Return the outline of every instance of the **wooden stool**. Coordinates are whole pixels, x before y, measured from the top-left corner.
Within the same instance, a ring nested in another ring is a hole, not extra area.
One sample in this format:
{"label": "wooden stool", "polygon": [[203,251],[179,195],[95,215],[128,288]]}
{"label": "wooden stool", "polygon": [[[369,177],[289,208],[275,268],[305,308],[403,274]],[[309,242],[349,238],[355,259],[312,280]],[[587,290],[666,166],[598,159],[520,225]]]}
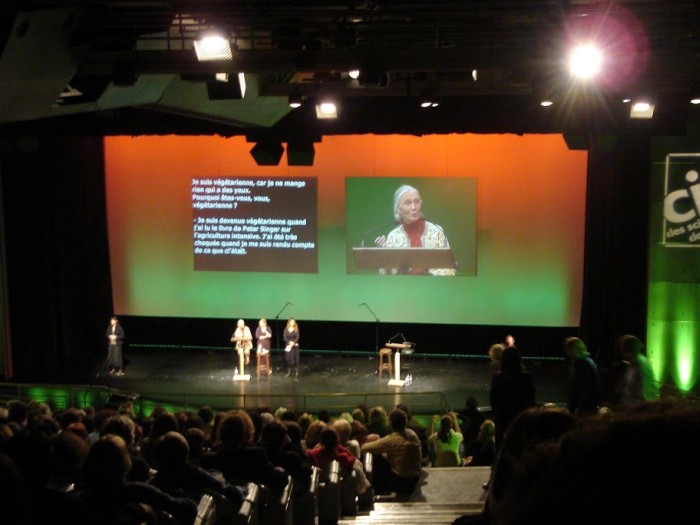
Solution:
{"label": "wooden stool", "polygon": [[264,354],[260,353],[256,353],[256,367],[257,377],[259,380],[261,373],[266,374],[268,377],[271,373],[270,360],[270,351]]}
{"label": "wooden stool", "polygon": [[380,349],[379,354],[379,376],[381,379],[383,370],[388,370],[390,380],[393,372],[391,359],[392,355],[392,348],[384,348]]}

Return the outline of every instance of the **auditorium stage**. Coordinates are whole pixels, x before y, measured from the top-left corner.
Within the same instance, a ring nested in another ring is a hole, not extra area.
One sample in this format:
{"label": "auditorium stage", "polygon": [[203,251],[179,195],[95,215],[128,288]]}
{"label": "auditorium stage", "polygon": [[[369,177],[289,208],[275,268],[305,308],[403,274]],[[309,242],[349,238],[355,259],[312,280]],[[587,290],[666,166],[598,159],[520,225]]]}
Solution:
{"label": "auditorium stage", "polygon": [[[335,413],[346,412],[361,403],[371,406],[380,405],[390,408],[401,402],[421,414],[436,413],[441,410],[463,408],[467,395],[474,394],[482,407],[489,404],[488,390],[490,379],[489,361],[485,358],[440,358],[416,354],[402,359],[400,378],[404,380],[409,373],[413,380],[403,386],[390,386],[387,371],[380,377],[378,370],[378,355],[345,355],[339,352],[313,353],[302,351],[298,378],[286,376],[283,352],[275,351],[272,355],[272,373],[269,377],[255,375],[255,356],[251,355],[251,362],[244,372],[251,374],[250,381],[234,381],[234,369],[237,363],[233,353],[228,351],[174,348],[129,350],[126,374],[121,377],[108,376],[103,369],[95,378],[93,387],[107,391],[117,391],[135,399],[143,411],[158,404],[170,404],[191,409],[207,404],[219,409],[232,408],[269,408],[273,410],[282,406],[299,411],[316,412],[323,408]],[[534,378],[538,402],[564,403],[567,362],[562,359],[526,359],[526,364]]]}

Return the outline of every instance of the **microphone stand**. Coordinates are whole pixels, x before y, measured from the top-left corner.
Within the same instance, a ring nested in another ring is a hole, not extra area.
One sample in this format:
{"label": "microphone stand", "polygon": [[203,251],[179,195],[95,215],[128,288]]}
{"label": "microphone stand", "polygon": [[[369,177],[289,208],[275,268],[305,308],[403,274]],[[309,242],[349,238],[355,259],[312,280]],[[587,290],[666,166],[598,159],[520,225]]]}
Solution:
{"label": "microphone stand", "polygon": [[279,345],[280,338],[279,337],[279,318],[282,313],[287,307],[288,306],[292,304],[291,302],[286,302],[286,303],[277,314],[275,317],[276,337],[276,341],[277,345],[276,348],[278,351],[281,347]]}
{"label": "microphone stand", "polygon": [[359,306],[365,306],[375,318],[376,323],[375,338],[375,343],[376,351],[379,351],[378,340],[379,324],[380,320],[373,310],[366,304],[368,303],[363,303]]}

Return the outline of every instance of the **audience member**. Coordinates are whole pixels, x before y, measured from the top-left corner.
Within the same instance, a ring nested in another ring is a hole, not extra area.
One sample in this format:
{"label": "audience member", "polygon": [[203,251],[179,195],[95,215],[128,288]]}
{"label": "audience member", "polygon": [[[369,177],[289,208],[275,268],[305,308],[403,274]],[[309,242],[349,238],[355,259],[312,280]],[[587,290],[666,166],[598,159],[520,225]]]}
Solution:
{"label": "audience member", "polygon": [[140,454],[149,465],[153,462],[153,456],[152,449],[155,442],[161,436],[170,431],[179,431],[179,425],[176,416],[163,408],[156,413],[154,410],[153,422],[152,426],[148,434],[142,439],[140,449]]}
{"label": "audience member", "polygon": [[[462,466],[462,453],[463,435],[459,431],[459,427],[456,413],[452,412],[442,416],[434,415],[430,427],[431,434],[427,441],[428,457],[431,465],[435,467],[443,467]],[[439,430],[434,432],[434,423],[439,420]]]}
{"label": "audience member", "polygon": [[490,358],[489,367],[492,374],[497,373],[500,369],[502,355],[506,345],[499,343],[494,343],[489,347],[488,352],[489,360]]}
{"label": "audience member", "polygon": [[486,418],[483,412],[479,409],[479,405],[476,396],[470,394],[465,401],[465,407],[457,413],[458,417],[461,421],[460,430],[463,436],[463,445],[465,449],[470,447],[472,443],[476,440],[482,424]]}
{"label": "audience member", "polygon": [[237,510],[243,502],[243,491],[237,487],[222,481],[211,473],[189,462],[189,447],[187,441],[183,435],[175,431],[169,431],[158,439],[154,444],[154,466],[157,472],[149,479],[148,483],[155,486],[174,497],[187,497],[197,502],[204,493],[213,492],[225,497]]}
{"label": "audience member", "polygon": [[472,442],[469,446],[464,448],[463,456],[465,466],[492,466],[495,459],[495,424],[491,419],[485,419],[481,426],[476,440]]}
{"label": "audience member", "polygon": [[413,430],[419,438],[421,442],[422,455],[425,459],[428,453],[427,446],[427,441],[430,434],[429,429],[416,418],[413,415],[409,407],[404,403],[398,403],[395,408],[403,410],[406,412],[408,420],[407,424],[407,428]]}
{"label": "audience member", "polygon": [[[90,523],[89,514],[85,505],[75,497],[72,492],[65,492],[51,485],[56,456],[56,452],[63,453],[63,449],[54,450],[50,440],[55,439],[41,432],[26,428],[12,436],[7,445],[7,454],[19,473],[22,480],[31,520],[30,524],[40,524],[58,522],[67,522],[86,525]],[[4,511],[4,505],[0,510]]]}
{"label": "audience member", "polygon": [[391,431],[387,419],[387,414],[385,408],[382,406],[375,406],[370,410],[368,419],[366,425],[369,434],[375,434],[381,438],[387,436]]}
{"label": "audience member", "polygon": [[202,454],[200,458],[200,465],[207,470],[216,470],[222,473],[223,477],[230,483],[238,485],[244,485],[250,482],[266,486],[275,494],[281,494],[288,481],[287,473],[273,465],[264,450],[253,443],[254,427],[250,414],[242,410],[235,410],[227,413],[226,417],[221,421],[217,443],[211,452]]}
{"label": "audience member", "polygon": [[[532,407],[524,409],[515,417],[510,426],[500,450],[498,450],[495,462],[493,466],[484,509],[484,517],[490,517],[490,513],[493,507],[499,504],[505,493],[510,490],[512,486],[511,477],[514,470],[525,455],[539,445],[556,441],[575,426],[577,418],[565,409],[551,405],[546,405],[542,407]],[[516,486],[512,490],[519,490]],[[496,421],[496,429],[499,427]]]}
{"label": "audience member", "polygon": [[389,421],[392,432],[384,437],[365,443],[360,451],[372,453],[374,457],[373,466],[373,484],[378,494],[394,492],[402,496],[408,496],[412,493],[421,474],[422,459],[420,439],[414,432],[406,427],[408,419],[406,414],[403,410],[395,409],[389,414]]}
{"label": "audience member", "polygon": [[497,453],[510,424],[520,412],[535,405],[535,387],[531,374],[523,370],[520,353],[516,346],[506,348],[503,352],[500,371],[492,376],[489,395],[493,416],[496,427],[496,449]]}
{"label": "audience member", "polygon": [[93,523],[119,523],[134,505],[146,505],[158,512],[164,512],[171,515],[181,524],[193,524],[197,511],[197,504],[189,498],[174,498],[154,486],[141,482],[128,482],[127,476],[131,468],[131,459],[125,442],[121,437],[113,435],[104,435],[91,447],[83,466],[83,489],[77,494],[87,506],[93,517]]}
{"label": "audience member", "polygon": [[338,418],[331,423],[331,425],[337,432],[340,440],[340,444],[348,449],[356,458],[360,458],[360,445],[358,441],[352,437],[352,424],[345,419]]}
{"label": "audience member", "polygon": [[614,389],[617,401],[623,405],[632,405],[658,399],[659,395],[658,387],[651,364],[644,354],[644,345],[638,337],[628,334],[619,337],[616,343],[616,356],[617,360],[615,368],[616,385]]}
{"label": "audience member", "polygon": [[291,476],[294,482],[294,491],[296,495],[308,490],[312,471],[310,462],[307,457],[306,453],[302,452],[298,447],[292,444],[288,436],[288,426],[281,421],[275,421],[268,424],[263,428],[260,444],[273,465],[282,469]]}
{"label": "audience member", "polygon": [[[673,404],[654,402],[641,402],[642,409],[621,410],[603,418],[587,418],[553,445],[541,448],[522,458],[513,471],[512,489],[505,492],[501,501],[492,508],[492,522],[501,525],[552,524],[585,525],[598,522],[613,523],[667,523],[677,521],[691,521],[696,512],[696,488],[693,482],[687,482],[688,467],[700,464],[700,450],[697,445],[700,435],[700,409],[682,402]],[[653,457],[650,451],[662,451],[662,457]]]}
{"label": "audience member", "polygon": [[150,464],[135,446],[136,434],[136,424],[128,415],[119,414],[108,418],[103,424],[100,431],[101,436],[110,434],[119,436],[124,440],[131,459],[131,468],[128,475],[128,480],[145,482],[150,478],[151,474]]}
{"label": "audience member", "polygon": [[596,414],[600,399],[600,380],[596,363],[594,362],[583,341],[576,337],[568,337],[564,343],[565,353],[572,363],[572,368],[569,379],[568,392],[568,408],[570,412],[582,416]]}
{"label": "audience member", "polygon": [[316,447],[320,441],[320,435],[322,431],[327,425],[324,421],[320,420],[316,420],[311,423],[308,428],[305,434],[304,439],[304,446],[307,451],[312,449]]}
{"label": "audience member", "polygon": [[326,468],[329,463],[333,461],[338,461],[341,469],[348,473],[354,472],[357,492],[362,495],[371,485],[367,479],[363,466],[359,459],[352,454],[349,450],[340,443],[340,439],[337,432],[332,425],[327,425],[321,433],[320,443],[312,450],[308,450],[308,455],[313,465],[322,468]]}

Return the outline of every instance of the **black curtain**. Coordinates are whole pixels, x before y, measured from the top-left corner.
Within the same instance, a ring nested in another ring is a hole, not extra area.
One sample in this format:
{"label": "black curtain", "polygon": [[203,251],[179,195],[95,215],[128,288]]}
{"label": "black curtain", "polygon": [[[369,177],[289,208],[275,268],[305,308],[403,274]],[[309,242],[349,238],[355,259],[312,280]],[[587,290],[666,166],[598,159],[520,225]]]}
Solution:
{"label": "black curtain", "polygon": [[589,153],[584,271],[584,288],[580,334],[596,359],[603,364],[612,358],[615,339],[621,334],[630,333],[646,340],[648,250],[649,236],[650,140],[646,137],[620,137],[612,149],[600,151],[593,150]]}
{"label": "black curtain", "polygon": [[70,382],[84,378],[96,359],[104,358],[106,351],[103,331],[107,326],[112,304],[107,239],[102,138],[14,138],[10,148],[1,154],[9,307],[14,374],[14,381],[51,381]]}

